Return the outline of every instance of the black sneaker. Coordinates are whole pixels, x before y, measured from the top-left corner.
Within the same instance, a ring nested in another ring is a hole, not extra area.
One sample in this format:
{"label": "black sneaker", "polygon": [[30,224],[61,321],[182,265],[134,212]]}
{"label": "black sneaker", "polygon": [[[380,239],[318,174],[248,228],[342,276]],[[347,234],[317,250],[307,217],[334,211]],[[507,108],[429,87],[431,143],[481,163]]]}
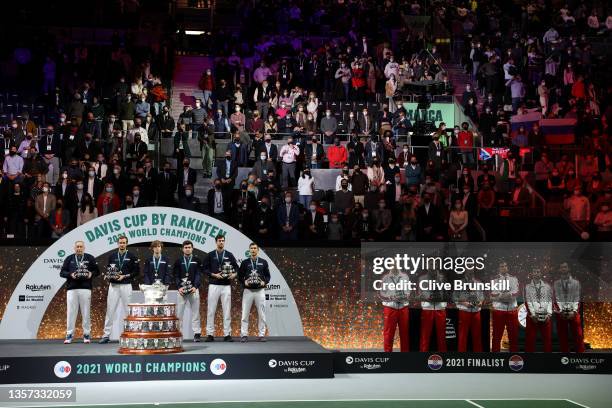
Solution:
{"label": "black sneaker", "polygon": [[214,342],[214,337],[211,335],[207,335],[206,340],[205,338],[205,342]]}
{"label": "black sneaker", "polygon": [[194,335],[193,341],[196,342],[200,342],[201,340],[201,334],[198,333]]}
{"label": "black sneaker", "polygon": [[109,337],[102,337],[99,342],[99,344],[105,344],[110,342],[110,341]]}
{"label": "black sneaker", "polygon": [[246,343],[248,341],[248,337],[246,336],[242,336],[241,338],[241,342]]}
{"label": "black sneaker", "polygon": [[225,342],[232,342],[234,341],[231,335],[227,335],[229,336],[225,336],[223,340]]}

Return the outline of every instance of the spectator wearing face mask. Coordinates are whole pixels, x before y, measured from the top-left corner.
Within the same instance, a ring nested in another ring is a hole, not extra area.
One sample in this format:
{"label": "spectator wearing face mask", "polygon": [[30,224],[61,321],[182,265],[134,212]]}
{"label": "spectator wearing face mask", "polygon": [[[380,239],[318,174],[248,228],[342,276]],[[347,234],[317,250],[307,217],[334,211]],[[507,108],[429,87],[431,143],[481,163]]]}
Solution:
{"label": "spectator wearing face mask", "polygon": [[122,125],[122,130],[125,131],[130,130],[134,125],[134,120],[136,113],[136,108],[134,103],[132,100],[132,95],[128,93],[124,98],[120,105],[119,112],[119,117],[121,121]]}
{"label": "spectator wearing face mask", "polygon": [[424,174],[420,165],[417,160],[416,156],[412,156],[409,163],[405,168],[405,181],[407,186],[416,185],[420,185],[424,177]]}
{"label": "spectator wearing face mask", "polygon": [[103,180],[105,184],[110,183],[114,186],[114,193],[121,197],[128,193],[129,185],[128,179],[123,173],[121,166],[118,164],[114,164],[113,167],[112,174],[107,174],[107,177]]}
{"label": "spectator wearing face mask", "polygon": [[222,189],[222,179],[215,179],[213,186],[208,192],[207,197],[208,215],[223,221],[229,215],[230,211],[230,200],[229,193]]}
{"label": "spectator wearing face mask", "polygon": [[4,179],[12,183],[17,182],[21,182],[23,179],[23,173],[24,161],[22,157],[17,154],[17,149],[15,145],[11,145],[8,156],[4,160],[3,167]]}
{"label": "spectator wearing face mask", "polygon": [[23,238],[25,235],[25,225],[24,221],[26,214],[26,204],[27,198],[24,190],[23,192],[20,182],[13,185],[13,191],[8,193],[6,200],[6,212],[4,217],[7,227],[7,234],[12,234],[17,238]]}
{"label": "spectator wearing face mask", "polygon": [[98,198],[102,191],[104,187],[102,180],[96,176],[96,172],[94,167],[90,166],[87,173],[87,177],[83,181],[84,188],[84,192],[90,194],[93,198],[95,204]]}
{"label": "spectator wearing face mask", "polygon": [[354,201],[360,203],[363,207],[365,195],[369,188],[369,180],[367,175],[363,173],[360,167],[356,165],[350,178],[350,183],[354,196]]}
{"label": "spectator wearing face mask", "polygon": [[50,235],[50,228],[49,217],[51,212],[56,206],[56,197],[50,190],[50,184],[45,181],[42,185],[41,193],[36,196],[35,201],[35,208],[36,214],[34,219],[37,231],[39,237],[46,238]]}
{"label": "spectator wearing face mask", "polygon": [[193,187],[196,183],[197,175],[196,170],[190,167],[190,159],[184,158],[182,164],[182,168],[179,170],[177,170],[178,186],[178,194],[179,198],[183,197],[185,192],[185,187],[188,185]]}
{"label": "spectator wearing face mask", "polygon": [[386,202],[384,198],[380,198],[378,202],[378,208],[372,211],[372,215],[374,224],[374,233],[377,240],[385,241],[391,239],[391,227],[393,219],[391,210],[387,208]]}
{"label": "spectator wearing face mask", "polygon": [[246,144],[241,141],[239,132],[236,129],[233,133],[233,138],[232,142],[228,143],[226,151],[230,152],[233,162],[234,160],[239,167],[243,167],[247,165],[249,153],[247,142]]}
{"label": "spectator wearing face mask", "polygon": [[119,197],[115,192],[115,189],[113,184],[109,182],[106,182],[104,191],[99,197],[97,203],[97,207],[98,215],[101,216],[120,210],[121,205],[121,201]]}
{"label": "spectator wearing face mask", "polygon": [[62,237],[65,233],[69,231],[70,227],[70,214],[68,209],[64,208],[64,204],[62,199],[57,199],[55,209],[51,211],[49,216],[49,220],[51,231],[51,238],[56,239]]}
{"label": "spectator wearing face mask", "polygon": [[306,239],[314,240],[322,237],[324,232],[323,210],[319,206],[318,201],[310,201],[305,209],[306,209],[306,213],[304,217],[305,227],[305,235]]}
{"label": "spectator wearing face mask", "polygon": [[374,225],[373,220],[370,215],[370,211],[366,208],[362,209],[360,214],[354,218],[352,226],[352,237],[361,241],[372,241],[374,236]]}
{"label": "spectator wearing face mask", "polygon": [[277,222],[279,226],[279,236],[280,240],[297,240],[298,236],[299,210],[297,204],[293,200],[293,196],[291,192],[286,192],[284,198],[284,202],[277,207]]}
{"label": "spectator wearing face mask", "polygon": [[225,153],[225,159],[219,162],[217,166],[217,177],[220,181],[222,185],[223,189],[225,193],[229,194],[234,187],[235,180],[237,176],[238,172],[238,165],[232,158],[231,152],[227,151]]}
{"label": "spectator wearing face mask", "polygon": [[324,116],[321,120],[320,125],[320,129],[326,143],[330,143],[338,128],[338,123],[336,118],[332,114],[331,110],[327,109]]}
{"label": "spectator wearing face mask", "polygon": [[347,214],[354,205],[355,201],[353,191],[349,190],[349,186],[348,173],[346,178],[342,179],[340,183],[340,190],[336,191],[334,198],[334,211],[340,214]]}
{"label": "spectator wearing face mask", "polygon": [[590,203],[587,197],[582,194],[582,189],[579,187],[575,187],[574,191],[572,196],[566,199],[564,203],[564,208],[568,213],[569,216],[572,221],[577,223],[584,224],[590,222],[591,218],[591,210]]}
{"label": "spectator wearing face mask", "polygon": [[274,172],[275,168],[274,164],[271,159],[268,158],[264,150],[260,150],[258,160],[256,160],[253,167],[251,171],[252,174],[255,174],[256,178],[262,180],[268,176],[270,171]]}
{"label": "spectator wearing face mask", "polygon": [[282,147],[279,153],[282,162],[281,185],[285,189],[291,186],[295,185],[295,179],[296,163],[300,152],[300,148],[294,144],[293,136],[288,138],[287,144]]}
{"label": "spectator wearing face mask", "polygon": [[76,226],[80,226],[98,217],[97,209],[94,203],[93,197],[89,194],[85,193],[82,201],[77,210],[77,217]]}
{"label": "spectator wearing face mask", "polygon": [[187,184],[184,191],[185,195],[179,199],[179,207],[186,210],[195,211],[199,211],[200,202],[198,198],[194,196],[193,191],[193,186]]}
{"label": "spectator wearing face mask", "polygon": [[336,241],[344,239],[344,227],[340,221],[340,216],[336,213],[332,213],[330,217],[330,221],[327,225],[327,239],[331,241]]}
{"label": "spectator wearing face mask", "polygon": [[146,199],[145,194],[143,194],[142,187],[139,185],[134,185],[132,189],[131,195],[132,201],[132,208],[139,208],[148,206],[149,204]]}
{"label": "spectator wearing face mask", "polygon": [[334,137],[334,144],[328,148],[327,154],[329,161],[329,168],[334,169],[342,168],[346,163],[348,158],[347,153],[346,147],[342,146],[338,137]]}
{"label": "spectator wearing face mask", "polygon": [[609,241],[612,236],[612,211],[610,211],[610,204],[604,203],[600,208],[596,215],[593,223],[596,229],[598,239],[602,241]]}
{"label": "spectator wearing face mask", "polygon": [[259,239],[268,239],[272,238],[275,231],[275,227],[276,217],[270,205],[270,197],[267,195],[263,195],[259,204],[256,208],[253,217],[253,221],[251,229]]}
{"label": "spectator wearing face mask", "polygon": [[311,175],[310,169],[305,169],[302,173],[298,180],[298,188],[299,202],[303,207],[304,209],[308,209],[315,189],[314,179]]}
{"label": "spectator wearing face mask", "polygon": [[71,179],[67,170],[64,170],[61,174],[59,179],[56,184],[53,190],[54,194],[55,194],[56,198],[63,198],[73,194],[75,189],[75,186],[72,179]]}

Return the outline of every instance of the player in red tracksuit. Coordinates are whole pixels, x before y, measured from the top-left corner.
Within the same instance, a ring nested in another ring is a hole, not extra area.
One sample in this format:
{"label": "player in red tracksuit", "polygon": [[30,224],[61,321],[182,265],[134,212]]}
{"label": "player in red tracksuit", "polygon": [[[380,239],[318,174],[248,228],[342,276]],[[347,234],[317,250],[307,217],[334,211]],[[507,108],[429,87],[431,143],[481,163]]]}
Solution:
{"label": "player in red tracksuit", "polygon": [[517,296],[519,293],[519,284],[517,278],[509,274],[507,262],[503,261],[499,263],[499,274],[496,279],[507,280],[509,284],[509,290],[499,291],[491,291],[492,309],[493,335],[491,350],[493,352],[499,352],[501,348],[501,342],[504,330],[507,328],[511,352],[518,352],[518,319]]}
{"label": "player in red tracksuit", "polygon": [[[484,300],[484,293],[480,290],[466,290],[458,290],[453,293],[453,300],[458,310],[458,352],[467,352],[467,344],[468,334],[471,334],[472,342],[472,352],[482,352],[483,348],[482,345],[481,312],[481,306]],[[481,283],[474,276],[473,270],[466,270],[464,277],[464,282],[469,283]]]}
{"label": "player in red tracksuit", "polygon": [[561,352],[570,352],[568,337],[568,328],[571,332],[574,342],[574,351],[580,353],[585,351],[581,318],[580,313],[580,305],[581,287],[580,282],[571,276],[568,264],[565,262],[559,266],[559,272],[560,278],[554,282],[553,288],[554,296],[553,307],[556,320],[557,330]]}
{"label": "player in red tracksuit", "polygon": [[[380,296],[383,301],[384,321],[383,335],[384,339],[384,352],[392,352],[396,328],[399,328],[400,346],[401,352],[409,352],[408,326],[409,322],[409,302],[410,292],[408,288],[409,278],[407,274],[401,273],[395,268],[394,268],[382,278],[383,285],[387,285],[391,284],[395,285],[395,289],[390,289],[389,286],[384,286],[385,290],[380,290]],[[397,288],[398,284],[403,285],[403,287]]]}
{"label": "player in red tracksuit", "polygon": [[544,352],[552,352],[552,323],[553,301],[553,291],[551,285],[543,281],[542,277],[542,273],[539,267],[534,267],[531,273],[531,281],[525,286],[524,295],[525,303],[528,313],[526,325],[526,335],[525,352],[535,352],[535,346],[537,334],[539,331],[542,336]]}
{"label": "player in red tracksuit", "polygon": [[421,276],[419,280],[419,297],[421,300],[421,308],[420,351],[425,352],[429,351],[429,345],[433,327],[435,326],[437,345],[437,351],[446,352],[446,321],[447,293],[442,290],[438,290],[431,288],[421,289],[421,281],[428,281],[438,283],[447,282],[442,272],[429,270],[427,274]]}

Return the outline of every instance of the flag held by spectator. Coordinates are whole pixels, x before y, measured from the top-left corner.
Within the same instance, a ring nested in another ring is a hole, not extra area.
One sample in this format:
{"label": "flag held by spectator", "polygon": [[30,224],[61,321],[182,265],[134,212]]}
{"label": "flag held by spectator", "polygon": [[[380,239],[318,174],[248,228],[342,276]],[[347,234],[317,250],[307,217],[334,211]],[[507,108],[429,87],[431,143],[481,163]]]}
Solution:
{"label": "flag held by spectator", "polygon": [[545,136],[546,144],[573,144],[575,141],[575,128],[577,121],[574,117],[567,119],[544,119],[540,121],[540,125],[543,135]]}

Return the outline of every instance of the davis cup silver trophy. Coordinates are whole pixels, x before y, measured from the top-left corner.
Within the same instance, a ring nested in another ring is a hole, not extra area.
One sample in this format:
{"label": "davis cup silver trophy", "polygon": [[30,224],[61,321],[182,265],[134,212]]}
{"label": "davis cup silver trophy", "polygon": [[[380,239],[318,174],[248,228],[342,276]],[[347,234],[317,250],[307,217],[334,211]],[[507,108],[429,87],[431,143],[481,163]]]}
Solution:
{"label": "davis cup silver trophy", "polygon": [[120,338],[119,354],[165,354],[183,352],[182,337],[176,315],[176,305],[165,301],[168,286],[163,284],[158,278],[152,285],[139,285],[144,295],[144,304],[128,304],[129,313],[124,322],[124,330]]}

